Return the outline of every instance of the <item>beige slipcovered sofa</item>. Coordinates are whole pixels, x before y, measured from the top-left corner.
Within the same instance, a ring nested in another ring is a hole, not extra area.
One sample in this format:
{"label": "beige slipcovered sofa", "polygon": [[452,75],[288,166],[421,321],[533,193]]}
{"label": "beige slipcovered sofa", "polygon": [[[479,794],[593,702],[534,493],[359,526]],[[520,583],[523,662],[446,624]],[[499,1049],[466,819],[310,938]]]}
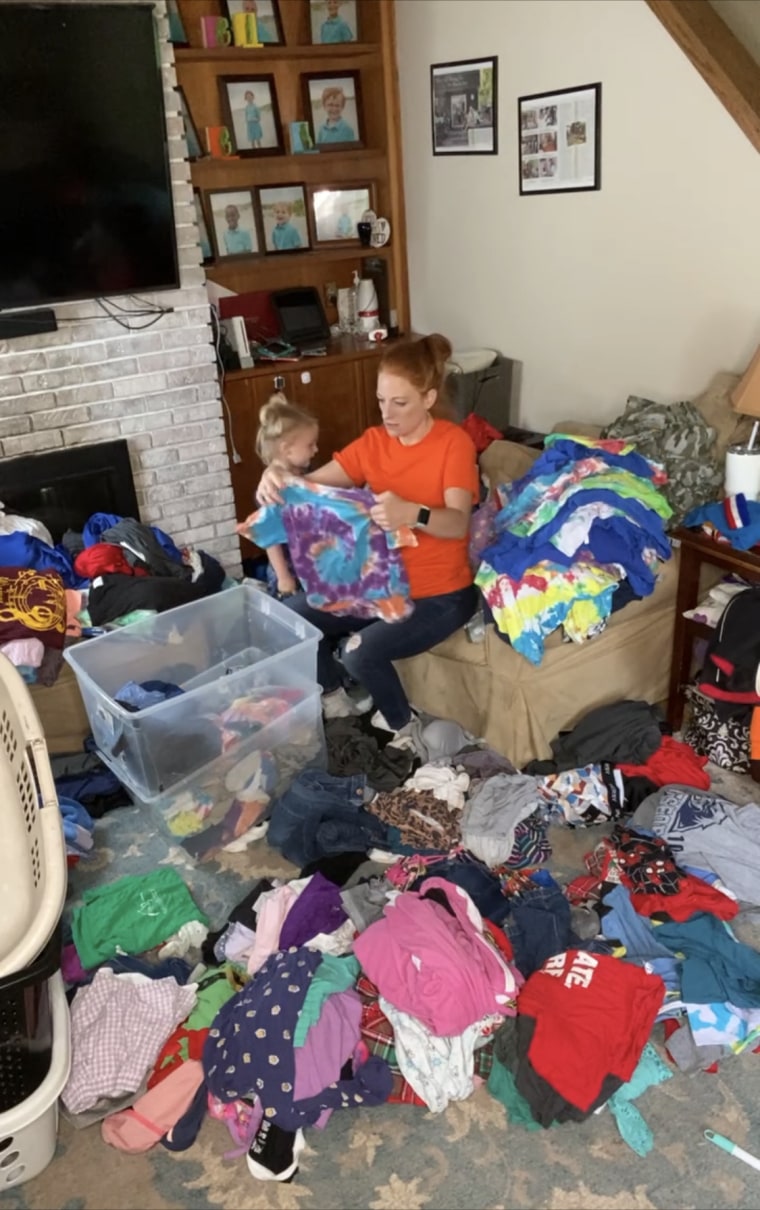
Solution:
{"label": "beige slipcovered sofa", "polygon": [[[463,629],[425,654],[397,665],[410,700],[421,709],[455,720],[477,736],[481,736],[520,767],[531,759],[550,757],[550,741],[560,730],[574,725],[589,710],[627,697],[661,703],[667,695],[671,659],[679,557],[677,548],[664,566],[654,593],[612,615],[603,634],[582,644],[563,643],[557,631],[547,640],[543,662],[535,667],[505,643],[489,625],[483,643],[471,643]],[[728,444],[747,440],[752,422],[731,410],[730,393],[739,381],[739,375],[719,371],[704,392],[692,401],[715,434],[715,456],[722,461]],[[524,474],[537,456],[537,451],[505,441],[493,443],[481,458],[481,468],[489,483],[507,482]],[[598,437],[601,428],[569,421],[554,425],[554,431]],[[703,587],[710,585],[721,573],[703,575]]]}

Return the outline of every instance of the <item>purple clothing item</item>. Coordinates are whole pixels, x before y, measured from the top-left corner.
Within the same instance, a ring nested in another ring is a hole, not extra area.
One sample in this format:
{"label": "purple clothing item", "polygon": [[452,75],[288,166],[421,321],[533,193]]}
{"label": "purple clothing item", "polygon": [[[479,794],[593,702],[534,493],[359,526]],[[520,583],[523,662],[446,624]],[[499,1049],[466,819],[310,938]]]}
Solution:
{"label": "purple clothing item", "polygon": [[298,897],[285,918],[280,935],[278,949],[285,949],[305,945],[319,933],[331,934],[346,921],[347,916],[342,906],[340,888],[317,871]]}
{"label": "purple clothing item", "polygon": [[356,618],[396,621],[410,615],[414,607],[410,599],[407,573],[398,546],[416,544],[416,537],[407,526],[395,533],[384,532],[370,517],[370,509],[376,504],[373,493],[363,488],[335,489],[290,478],[280,490],[283,504],[265,506],[256,513],[250,532],[251,540],[261,547],[287,544],[294,571],[306,591],[308,604],[315,608]]}
{"label": "purple clothing item", "polygon": [[71,943],[62,948],[61,957],[61,975],[67,984],[87,983],[91,976],[82,966],[75,944]]}
{"label": "purple clothing item", "polygon": [[295,1050],[294,1100],[296,1107],[301,1099],[316,1096],[340,1079],[340,1073],[347,1060],[351,1058],[360,1039],[360,1028],[362,1009],[361,999],[356,991],[348,990],[328,996],[323,1006],[318,1021],[310,1027],[305,1044]]}

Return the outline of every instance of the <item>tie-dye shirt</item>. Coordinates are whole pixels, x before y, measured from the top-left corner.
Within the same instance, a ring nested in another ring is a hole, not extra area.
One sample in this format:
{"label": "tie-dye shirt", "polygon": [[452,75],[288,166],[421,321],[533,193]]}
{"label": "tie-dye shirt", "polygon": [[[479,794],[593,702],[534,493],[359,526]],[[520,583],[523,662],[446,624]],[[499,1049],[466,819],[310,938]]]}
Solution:
{"label": "tie-dye shirt", "polygon": [[406,618],[413,610],[407,575],[399,547],[416,544],[416,537],[408,527],[388,534],[372,521],[369,510],[375,503],[374,493],[363,489],[335,489],[297,479],[288,479],[281,491],[283,505],[266,505],[255,514],[250,532],[251,540],[262,548],[287,542],[294,571],[306,591],[308,604],[327,612],[361,618],[376,618],[391,622]]}

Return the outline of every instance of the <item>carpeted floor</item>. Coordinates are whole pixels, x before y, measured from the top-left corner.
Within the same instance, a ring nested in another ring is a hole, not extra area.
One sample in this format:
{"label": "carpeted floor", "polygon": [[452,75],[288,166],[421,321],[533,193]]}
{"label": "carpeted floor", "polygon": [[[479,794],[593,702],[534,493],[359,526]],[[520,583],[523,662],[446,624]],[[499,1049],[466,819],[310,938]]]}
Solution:
{"label": "carpeted floor", "polygon": [[[243,1160],[223,1158],[232,1143],[224,1125],[207,1119],[197,1143],[186,1154],[171,1154],[159,1146],[144,1155],[130,1157],[104,1145],[97,1126],[78,1132],[62,1120],[56,1159],[40,1177],[0,1196],[0,1206],[9,1210],[147,1210],[222,1208],[229,1210],[449,1210],[630,1210],[754,1210],[760,1203],[760,1175],[703,1140],[703,1129],[712,1127],[751,1152],[760,1153],[760,1056],[746,1053],[724,1062],[719,1074],[688,1077],[678,1074],[637,1101],[655,1136],[654,1151],[641,1160],[623,1142],[608,1110],[583,1123],[532,1133],[507,1122],[505,1109],[484,1089],[438,1116],[419,1108],[394,1106],[335,1114],[324,1133],[311,1129],[298,1174],[292,1184],[258,1183],[249,1176]],[[113,812],[96,826],[96,857],[72,872],[69,909],[88,886],[164,864],[175,864],[214,923],[221,923],[248,884],[259,874],[293,877],[294,869],[260,842],[246,854],[226,855],[221,864],[193,866],[146,809],[129,808]],[[561,880],[579,870],[582,855],[592,847],[601,832],[552,829],[552,869]],[[712,770],[714,788],[738,802],[752,801],[758,788],[748,780]],[[655,1027],[654,1044],[661,1043],[661,1027]]]}

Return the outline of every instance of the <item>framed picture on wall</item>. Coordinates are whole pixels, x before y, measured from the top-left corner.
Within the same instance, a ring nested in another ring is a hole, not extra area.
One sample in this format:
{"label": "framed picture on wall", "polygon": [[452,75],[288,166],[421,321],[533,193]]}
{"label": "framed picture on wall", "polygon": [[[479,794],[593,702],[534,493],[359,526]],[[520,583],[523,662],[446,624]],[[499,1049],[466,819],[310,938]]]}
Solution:
{"label": "framed picture on wall", "polygon": [[446,63],[431,66],[431,111],[433,150],[434,155],[471,154],[498,154],[498,131],[497,88],[498,58]]}
{"label": "framed picture on wall", "polygon": [[305,189],[303,184],[261,187],[257,189],[258,200],[262,221],[265,252],[270,253],[280,253],[302,251],[310,248]]}
{"label": "framed picture on wall", "polygon": [[223,111],[227,127],[231,132],[236,154],[243,157],[284,153],[284,144],[274,85],[274,77],[270,75],[218,77]]}
{"label": "framed picture on wall", "polygon": [[193,189],[196,222],[198,227],[200,245],[202,256],[202,261],[204,265],[214,261],[214,252],[209,233],[203,203],[200,191],[196,188]]}
{"label": "framed picture on wall", "polygon": [[356,0],[310,0],[311,35],[313,44],[334,44],[355,42],[358,40],[357,7]]}
{"label": "framed picture on wall", "polygon": [[233,17],[238,14],[252,14],[256,17],[258,41],[264,44],[283,45],[284,41],[277,0],[224,0],[224,5],[231,27]]}
{"label": "framed picture on wall", "polygon": [[315,142],[318,149],[355,148],[363,144],[359,71],[348,71],[341,73],[331,72],[310,74],[303,77],[304,85],[304,104],[315,134]]}
{"label": "framed picture on wall", "polygon": [[373,208],[373,189],[370,183],[310,186],[309,193],[316,244],[360,242],[357,226],[365,212]]}
{"label": "framed picture on wall", "polygon": [[211,218],[211,230],[217,259],[227,259],[237,257],[256,255],[260,252],[260,244],[255,216],[253,195],[250,189],[209,190],[206,195],[207,210]]}
{"label": "framed picture on wall", "polygon": [[519,172],[519,194],[572,192],[600,190],[601,184],[601,83],[521,97],[518,101]]}
{"label": "framed picture on wall", "polygon": [[202,147],[196,126],[192,117],[183,88],[177,85],[179,109],[183,120],[188,151],[188,159],[192,161],[202,158],[205,154]]}

